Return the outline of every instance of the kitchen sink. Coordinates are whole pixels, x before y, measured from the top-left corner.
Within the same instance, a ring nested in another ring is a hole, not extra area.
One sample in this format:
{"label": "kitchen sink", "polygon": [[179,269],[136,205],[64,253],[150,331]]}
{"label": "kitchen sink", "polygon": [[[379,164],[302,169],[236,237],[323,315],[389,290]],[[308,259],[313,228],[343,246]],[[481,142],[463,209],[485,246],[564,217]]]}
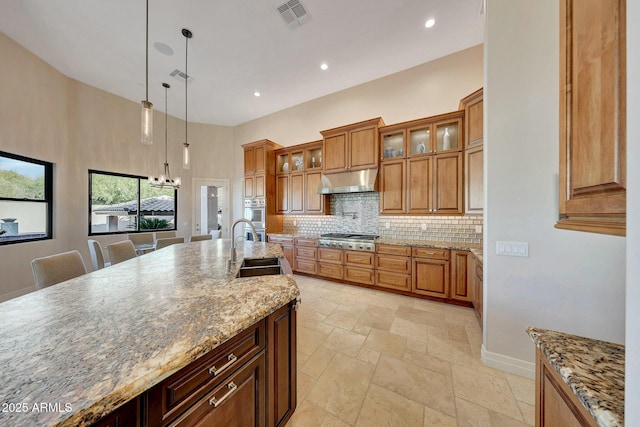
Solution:
{"label": "kitchen sink", "polygon": [[238,273],[236,277],[252,277],[268,275],[278,275],[285,274],[279,258],[263,258],[261,259],[255,258],[253,259],[244,259],[241,265]]}

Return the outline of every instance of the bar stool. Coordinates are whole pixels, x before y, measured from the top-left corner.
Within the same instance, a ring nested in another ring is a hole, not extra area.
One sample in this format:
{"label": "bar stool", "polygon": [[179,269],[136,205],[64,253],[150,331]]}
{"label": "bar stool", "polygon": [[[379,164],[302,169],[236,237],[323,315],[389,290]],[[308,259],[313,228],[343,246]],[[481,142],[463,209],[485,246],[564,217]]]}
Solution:
{"label": "bar stool", "polygon": [[128,238],[132,242],[137,253],[141,255],[150,251],[154,250],[154,242],[155,240],[154,233],[137,233],[135,234],[129,234]]}
{"label": "bar stool", "polygon": [[158,231],[156,232],[155,233],[155,240],[157,241],[158,239],[167,238],[175,238],[176,236],[176,231]]}
{"label": "bar stool", "polygon": [[81,254],[76,250],[71,251],[45,257],[37,258],[31,261],[31,264],[37,289],[42,289],[49,286],[83,275],[87,273]]}
{"label": "bar stool", "polygon": [[190,242],[201,241],[208,240],[212,240],[212,237],[214,237],[210,234],[205,234],[207,235],[195,235],[190,237]]}
{"label": "bar stool", "polygon": [[105,262],[104,257],[104,253],[101,244],[96,240],[88,239],[88,244],[94,272],[95,271],[111,265],[111,262]]}
{"label": "bar stool", "polygon": [[156,240],[155,249],[158,250],[165,247],[170,245],[184,243],[184,238],[182,237],[175,237],[171,238],[161,238]]}
{"label": "bar stool", "polygon": [[112,265],[137,257],[136,250],[132,241],[130,240],[127,240],[115,243],[114,243],[107,246],[108,251],[111,262]]}

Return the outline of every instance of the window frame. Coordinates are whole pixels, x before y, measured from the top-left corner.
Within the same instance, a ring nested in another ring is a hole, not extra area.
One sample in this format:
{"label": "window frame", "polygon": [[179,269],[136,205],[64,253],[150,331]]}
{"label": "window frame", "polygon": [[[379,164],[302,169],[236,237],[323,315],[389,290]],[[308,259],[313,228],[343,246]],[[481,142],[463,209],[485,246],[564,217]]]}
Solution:
{"label": "window frame", "polygon": [[144,176],[106,171],[92,169],[88,169],[88,236],[95,236],[116,235],[131,234],[146,233],[158,231],[177,231],[178,211],[178,193],[177,189],[174,189],[174,218],[173,223],[174,227],[160,230],[132,230],[108,232],[103,232],[97,233],[92,231],[92,224],[91,220],[92,210],[92,175],[97,174],[127,178],[136,179],[138,180],[137,191],[137,224],[139,224],[140,212],[141,183],[144,182],[148,184],[148,177]]}
{"label": "window frame", "polygon": [[53,163],[46,161],[7,152],[0,150],[0,157],[4,157],[28,163],[39,165],[44,167],[44,199],[13,198],[0,196],[0,201],[36,203],[45,203],[47,207],[45,236],[35,237],[29,238],[8,240],[0,239],[0,246],[14,244],[54,239],[53,238],[53,213],[54,209],[53,190]]}

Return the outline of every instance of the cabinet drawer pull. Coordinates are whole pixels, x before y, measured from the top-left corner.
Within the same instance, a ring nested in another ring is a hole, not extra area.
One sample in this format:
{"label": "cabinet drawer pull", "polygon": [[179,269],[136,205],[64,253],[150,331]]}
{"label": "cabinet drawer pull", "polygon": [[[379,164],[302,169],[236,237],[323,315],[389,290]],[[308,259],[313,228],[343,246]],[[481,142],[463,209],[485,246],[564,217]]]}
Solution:
{"label": "cabinet drawer pull", "polygon": [[357,262],[362,261],[362,258],[358,257],[353,259],[355,260],[353,261],[359,261]]}
{"label": "cabinet drawer pull", "polygon": [[229,397],[237,390],[237,385],[233,382],[231,382],[227,385],[228,391],[218,400],[214,397],[209,400],[210,405],[211,405],[215,408],[216,408]]}
{"label": "cabinet drawer pull", "polygon": [[430,255],[435,255],[435,253],[433,252],[428,252],[425,254]]}
{"label": "cabinet drawer pull", "polygon": [[219,368],[217,368],[214,366],[209,369],[209,373],[215,376],[221,373],[225,370],[237,360],[237,358],[232,352],[227,358],[228,361],[224,365]]}

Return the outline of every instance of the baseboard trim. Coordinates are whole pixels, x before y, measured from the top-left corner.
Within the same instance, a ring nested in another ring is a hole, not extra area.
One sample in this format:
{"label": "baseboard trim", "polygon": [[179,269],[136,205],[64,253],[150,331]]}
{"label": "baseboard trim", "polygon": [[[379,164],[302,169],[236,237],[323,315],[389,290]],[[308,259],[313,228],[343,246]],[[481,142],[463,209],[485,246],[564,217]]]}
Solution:
{"label": "baseboard trim", "polygon": [[24,288],[4,294],[0,295],[0,302],[4,302],[9,300],[26,294],[35,291],[35,286],[33,286],[28,288]]}
{"label": "baseboard trim", "polygon": [[481,350],[481,359],[484,364],[490,367],[521,376],[532,379],[535,379],[535,363],[514,358],[500,354],[487,351],[483,343]]}

